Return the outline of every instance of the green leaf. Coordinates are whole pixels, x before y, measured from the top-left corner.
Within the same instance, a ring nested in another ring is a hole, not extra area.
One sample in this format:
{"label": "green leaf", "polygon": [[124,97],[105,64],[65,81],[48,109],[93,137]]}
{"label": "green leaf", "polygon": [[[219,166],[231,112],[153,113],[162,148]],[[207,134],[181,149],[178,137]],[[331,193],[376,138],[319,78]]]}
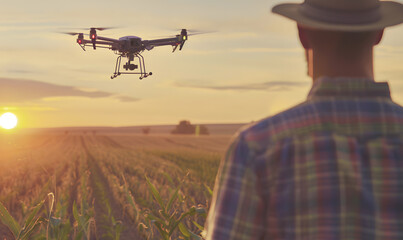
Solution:
{"label": "green leaf", "polygon": [[213,192],[210,187],[205,184],[204,185],[208,191],[211,196],[213,195]]}
{"label": "green leaf", "polygon": [[167,232],[162,229],[161,225],[157,222],[155,222],[154,225],[155,227],[156,225],[157,229],[163,238],[165,240],[169,240],[169,236],[171,235],[167,234]]}
{"label": "green leaf", "polygon": [[43,201],[42,201],[34,207],[32,211],[26,220],[24,226],[19,234],[19,238],[20,237],[23,239],[30,236],[35,228],[38,223],[39,225],[39,217],[35,218],[37,214],[42,207],[45,201],[44,199]]}
{"label": "green leaf", "polygon": [[23,228],[21,232],[20,233],[20,237],[17,239],[22,240],[28,239],[29,240],[33,237],[31,235],[35,232],[36,232],[43,222],[46,222],[46,219],[42,217],[40,217],[36,219],[33,225],[32,225],[28,228]]}
{"label": "green leaf", "polygon": [[187,212],[183,213],[182,214],[179,218],[171,228],[169,232],[169,234],[170,236],[173,232],[178,226],[184,218],[190,215],[194,215],[195,213],[195,207],[191,207]]}
{"label": "green leaf", "polygon": [[158,211],[160,214],[164,219],[168,219],[169,217],[168,213],[164,210],[166,209],[162,209]]}
{"label": "green leaf", "polygon": [[79,215],[77,209],[75,201],[73,204],[73,210],[72,208],[73,212],[73,215],[74,217],[78,224],[80,220],[79,219]]}
{"label": "green leaf", "polygon": [[186,227],[185,227],[183,223],[179,223],[179,226],[178,224],[180,232],[187,238],[188,238],[190,237],[190,233]]}
{"label": "green leaf", "polygon": [[123,226],[121,221],[118,221],[114,227],[115,227],[115,238],[113,239],[120,239],[121,232],[123,231]]}
{"label": "green leaf", "polygon": [[198,240],[202,240],[204,239],[200,236],[196,234],[191,231],[189,231],[191,236],[191,239]]}
{"label": "green leaf", "polygon": [[133,211],[134,211],[135,217],[136,222],[138,222],[139,218],[139,211],[140,211],[136,203],[135,202],[133,197],[129,190],[129,188],[128,190],[125,182],[125,188],[124,186],[126,197],[126,199],[132,207]]}
{"label": "green leaf", "polygon": [[158,203],[162,209],[166,209],[162,199],[157,189],[156,188],[151,182],[148,178],[147,176],[145,177],[148,185],[149,189],[151,192],[154,198]]}
{"label": "green leaf", "polygon": [[174,221],[175,223],[175,216],[177,215],[177,211],[175,210],[174,210],[169,218],[169,226],[171,226]]}
{"label": "green leaf", "polygon": [[18,237],[21,228],[19,225],[0,201],[0,218],[1,222],[9,228],[13,234],[16,239]]}
{"label": "green leaf", "polygon": [[174,203],[178,196],[179,188],[179,186],[172,195],[169,200],[166,207],[166,211],[168,211],[172,208],[172,204]]}
{"label": "green leaf", "polygon": [[195,221],[192,221],[195,226],[201,231],[204,231],[204,227],[200,225]]}
{"label": "green leaf", "polygon": [[152,221],[157,222],[165,227],[167,227],[165,221],[162,219],[150,213],[150,215],[149,213],[146,217],[150,220],[154,220]]}
{"label": "green leaf", "polygon": [[73,215],[78,224],[85,236],[87,236],[86,222],[83,219],[79,214],[77,208],[75,201],[73,204]]}

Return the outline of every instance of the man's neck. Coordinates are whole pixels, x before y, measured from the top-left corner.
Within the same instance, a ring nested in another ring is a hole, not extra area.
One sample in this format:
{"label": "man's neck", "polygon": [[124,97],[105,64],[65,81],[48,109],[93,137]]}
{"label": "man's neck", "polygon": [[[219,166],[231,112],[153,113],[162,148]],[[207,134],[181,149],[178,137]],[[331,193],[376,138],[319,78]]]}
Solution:
{"label": "man's neck", "polygon": [[324,76],[331,77],[346,77],[363,78],[374,79],[373,66],[373,53],[372,49],[360,55],[342,54],[329,51],[317,51],[313,50],[310,58],[311,74],[310,74],[314,81],[320,77]]}

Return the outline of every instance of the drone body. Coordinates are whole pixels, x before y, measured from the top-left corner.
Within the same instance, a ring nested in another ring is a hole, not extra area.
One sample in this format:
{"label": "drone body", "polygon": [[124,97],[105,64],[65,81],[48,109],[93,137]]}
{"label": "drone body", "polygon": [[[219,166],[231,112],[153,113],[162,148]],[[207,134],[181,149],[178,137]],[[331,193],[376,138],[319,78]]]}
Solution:
{"label": "drone body", "polygon": [[[182,50],[184,44],[188,38],[188,34],[186,29],[182,29],[180,33],[174,37],[150,40],[143,40],[139,37],[135,36],[127,36],[116,39],[99,36],[97,34],[97,30],[101,31],[108,28],[90,28],[89,39],[84,39],[84,33],[66,33],[72,35],[78,35],[77,42],[84,51],[86,46],[91,45],[94,50],[98,48],[106,48],[114,51],[118,55],[115,67],[115,71],[111,77],[111,80],[122,74],[140,74],[140,80],[153,74],[151,72],[147,73],[145,67],[144,57],[140,54],[145,50],[152,50],[154,47],[170,45],[173,47],[173,53],[179,46],[179,50]],[[122,57],[127,58],[127,62],[123,66],[124,71],[120,71]],[[138,61],[138,65],[132,63],[136,57]]]}

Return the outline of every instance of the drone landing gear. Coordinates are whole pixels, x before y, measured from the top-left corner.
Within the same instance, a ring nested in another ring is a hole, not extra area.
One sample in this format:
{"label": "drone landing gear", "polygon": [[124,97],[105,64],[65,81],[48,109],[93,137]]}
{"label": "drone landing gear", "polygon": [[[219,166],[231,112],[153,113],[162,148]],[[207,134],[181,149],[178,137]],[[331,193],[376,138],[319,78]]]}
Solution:
{"label": "drone landing gear", "polygon": [[[145,64],[143,56],[140,54],[132,54],[128,56],[128,60],[123,67],[126,71],[120,73],[120,69],[121,61],[122,56],[117,57],[116,65],[115,67],[115,71],[111,77],[111,79],[113,79],[122,74],[140,74],[139,80],[140,78],[140,80],[149,76],[152,75],[152,72],[147,73],[145,68]],[[139,65],[133,64],[131,63],[134,59],[135,56],[138,60],[139,61]],[[137,70],[135,69],[139,69],[139,72],[130,72],[135,70]]]}

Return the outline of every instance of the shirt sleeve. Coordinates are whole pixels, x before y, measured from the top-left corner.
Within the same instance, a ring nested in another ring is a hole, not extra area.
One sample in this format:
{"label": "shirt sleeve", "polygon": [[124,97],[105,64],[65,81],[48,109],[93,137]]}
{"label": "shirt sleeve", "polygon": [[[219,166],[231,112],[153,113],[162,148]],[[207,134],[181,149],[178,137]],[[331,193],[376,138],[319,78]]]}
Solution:
{"label": "shirt sleeve", "polygon": [[205,234],[207,240],[224,240],[229,239],[236,240],[246,239],[250,240],[255,239],[261,239],[264,233],[264,219],[265,211],[264,202],[258,191],[257,177],[254,168],[254,153],[245,141],[242,132],[230,146],[225,156],[222,160],[215,183],[213,198],[206,223]]}

